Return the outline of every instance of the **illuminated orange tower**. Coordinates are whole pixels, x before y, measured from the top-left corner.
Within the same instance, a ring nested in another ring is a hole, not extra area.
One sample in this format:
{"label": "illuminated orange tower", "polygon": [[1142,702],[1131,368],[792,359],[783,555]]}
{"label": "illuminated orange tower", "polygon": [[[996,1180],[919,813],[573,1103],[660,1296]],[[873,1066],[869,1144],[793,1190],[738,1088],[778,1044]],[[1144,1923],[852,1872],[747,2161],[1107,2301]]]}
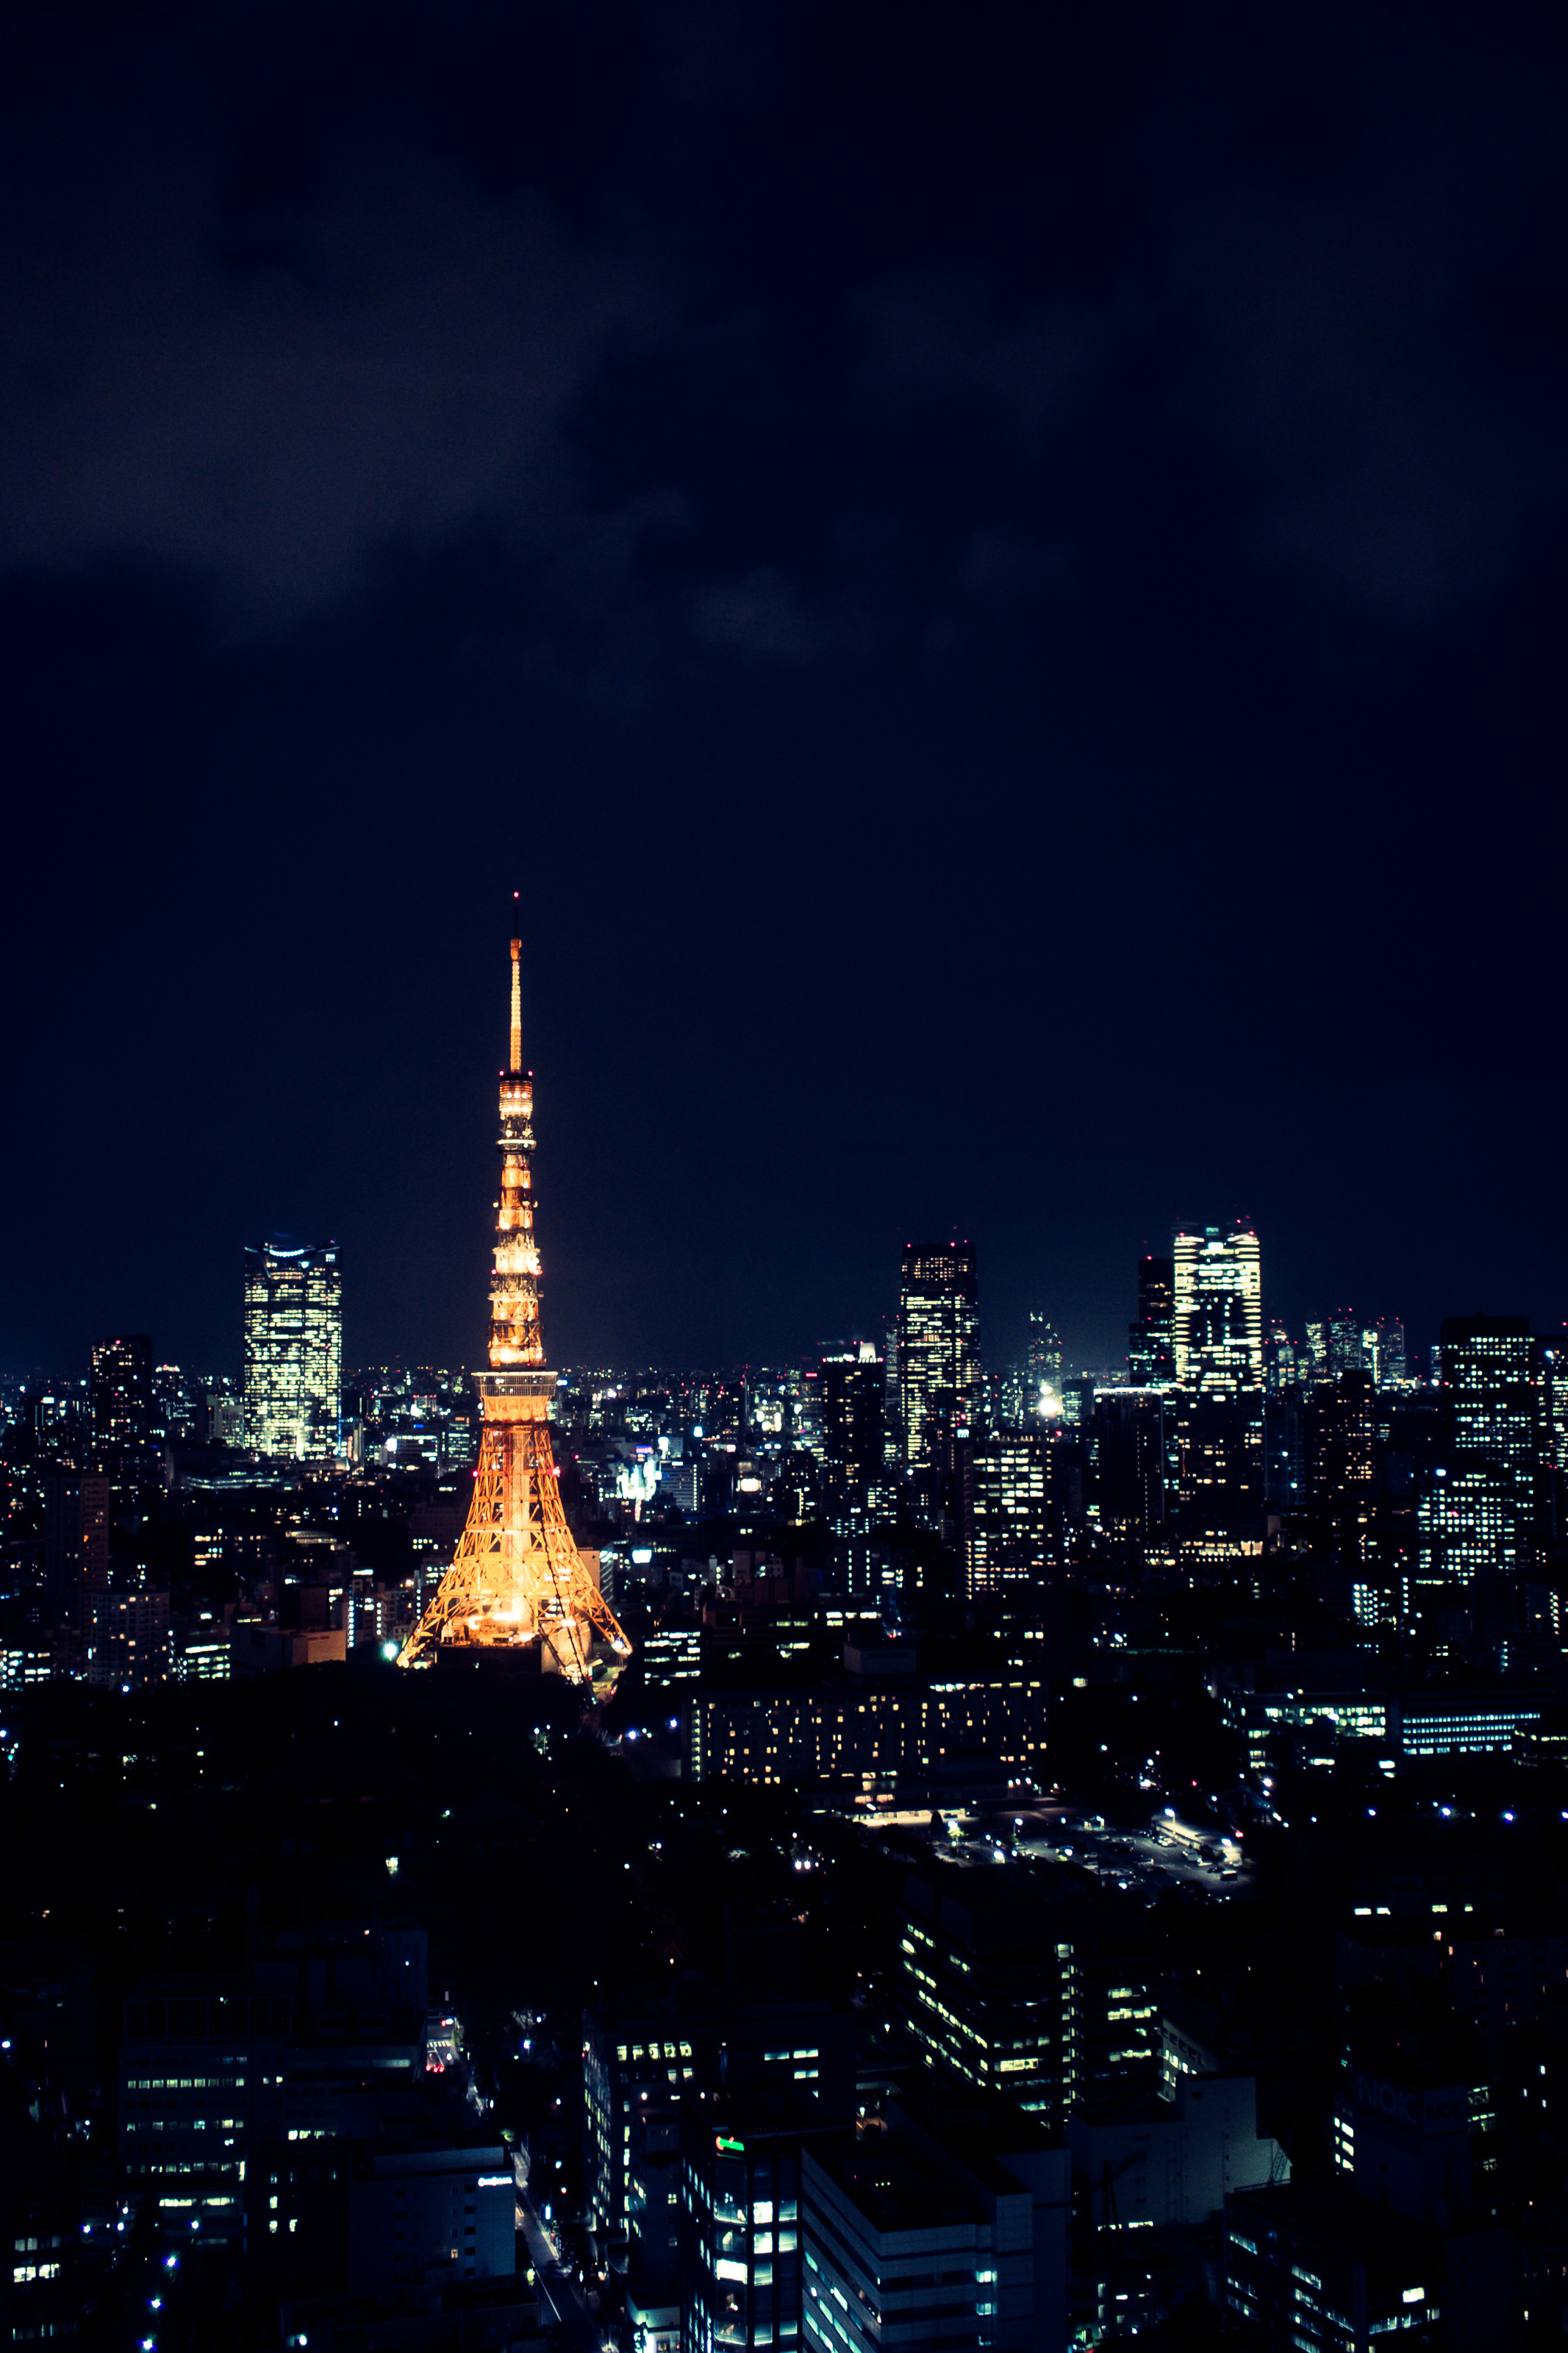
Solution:
{"label": "illuminated orange tower", "polygon": [[631,1649],[570,1534],[560,1497],[547,1416],[556,1380],[544,1367],[530,1155],[532,1152],[532,1075],[521,1067],[521,936],[511,938],[510,1067],[501,1075],[500,1092],[501,1178],[490,1293],[489,1371],[479,1378],[483,1426],[480,1454],[468,1515],[454,1560],[398,1661],[405,1668],[432,1664],[439,1648],[541,1648],[541,1664],[580,1683],[611,1681]]}

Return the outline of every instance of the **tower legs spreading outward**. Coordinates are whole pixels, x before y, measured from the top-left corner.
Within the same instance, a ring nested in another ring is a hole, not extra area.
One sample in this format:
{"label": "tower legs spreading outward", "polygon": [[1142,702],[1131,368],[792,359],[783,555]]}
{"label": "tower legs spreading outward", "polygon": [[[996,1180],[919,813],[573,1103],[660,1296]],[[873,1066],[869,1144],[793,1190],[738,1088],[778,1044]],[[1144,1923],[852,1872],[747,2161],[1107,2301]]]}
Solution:
{"label": "tower legs spreading outward", "polygon": [[433,1664],[438,1651],[538,1648],[541,1665],[581,1683],[607,1687],[631,1649],[574,1540],[560,1500],[547,1416],[556,1380],[543,1368],[531,1188],[531,1075],[521,1070],[521,939],[512,938],[511,1067],[500,1085],[502,1179],[491,1290],[490,1371],[479,1380],[483,1419],[481,1451],[468,1520],[453,1562],[398,1661],[405,1667]]}

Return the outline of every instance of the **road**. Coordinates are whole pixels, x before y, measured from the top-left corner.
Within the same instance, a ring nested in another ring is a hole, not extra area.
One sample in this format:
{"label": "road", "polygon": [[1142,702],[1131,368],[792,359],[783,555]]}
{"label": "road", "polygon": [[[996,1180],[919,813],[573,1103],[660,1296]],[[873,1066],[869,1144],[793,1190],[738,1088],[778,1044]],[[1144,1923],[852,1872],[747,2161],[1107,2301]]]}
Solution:
{"label": "road", "polygon": [[558,2261],[558,2251],[548,2226],[542,2221],[528,2191],[519,2189],[518,2209],[538,2283],[542,2319],[564,2322],[581,2353],[602,2353],[604,2341],[597,2321],[589,2311],[581,2287],[563,2273],[552,2273],[547,2267]]}

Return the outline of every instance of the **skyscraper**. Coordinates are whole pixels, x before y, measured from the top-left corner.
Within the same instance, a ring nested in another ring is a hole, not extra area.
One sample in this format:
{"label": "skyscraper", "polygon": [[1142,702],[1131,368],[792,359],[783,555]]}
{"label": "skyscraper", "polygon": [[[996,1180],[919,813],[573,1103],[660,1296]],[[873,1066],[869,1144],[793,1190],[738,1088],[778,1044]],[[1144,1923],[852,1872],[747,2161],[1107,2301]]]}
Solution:
{"label": "skyscraper", "polygon": [[1449,1459],[1433,1477],[1419,1516],[1435,1555],[1433,1570],[1444,1577],[1468,1584],[1479,1577],[1525,1571],[1533,1558],[1542,1432],[1539,1393],[1540,1358],[1527,1319],[1505,1317],[1447,1318],[1442,1326],[1440,1347],[1442,1394],[1449,1431]]}
{"label": "skyscraper", "polygon": [[943,1442],[958,1426],[967,1425],[979,1370],[977,1294],[973,1250],[969,1243],[907,1244],[904,1249],[899,1318],[900,1402],[906,1470],[937,1461]]}
{"label": "skyscraper", "polygon": [[1144,1542],[1161,1531],[1165,1521],[1166,1399],[1130,1387],[1099,1393],[1094,1399],[1090,1426],[1092,1459],[1100,1528],[1110,1537]]}
{"label": "skyscraper", "polygon": [[972,1485],[964,1536],[966,1590],[970,1598],[1038,1582],[1049,1565],[1047,1482],[1047,1432],[1037,1421],[1031,1428],[991,1430],[975,1440],[971,1464]]}
{"label": "skyscraper", "polygon": [[1175,1381],[1182,1390],[1231,1396],[1263,1387],[1263,1338],[1259,1246],[1257,1235],[1244,1229],[1226,1233],[1211,1226],[1199,1231],[1180,1231],[1173,1237],[1173,1335]]}
{"label": "skyscraper", "polygon": [[1362,1336],[1364,1360],[1379,1388],[1403,1388],[1406,1383],[1406,1357],[1405,1331],[1401,1319],[1396,1316],[1383,1316]]}
{"label": "skyscraper", "polygon": [[92,1460],[98,1469],[118,1478],[132,1477],[143,1472],[150,1443],[153,1415],[152,1352],[148,1335],[121,1335],[107,1339],[92,1350],[89,1391]]}
{"label": "skyscraper", "polygon": [[300,1245],[278,1236],[268,1241],[247,1246],[245,1281],[245,1377],[247,1442],[262,1455],[310,1461],[333,1459],[338,1446],[342,1376],[342,1288],[338,1250],[334,1243]]}
{"label": "skyscraper", "polygon": [[1064,1354],[1060,1335],[1040,1309],[1029,1310],[1026,1363],[1028,1393],[1026,1410],[1030,1414],[1039,1414],[1042,1391],[1047,1389],[1059,1398],[1062,1386]]}
{"label": "skyscraper", "polygon": [[1165,1385],[1175,1379],[1173,1329],[1174,1300],[1174,1271],[1173,1259],[1146,1253],[1138,1265],[1138,1316],[1129,1330],[1129,1383],[1136,1387]]}
{"label": "skyscraper", "polygon": [[820,1377],[821,1411],[825,1468],[825,1499],[828,1525],[838,1534],[863,1533],[879,1510],[884,1462],[884,1367],[873,1344],[862,1343],[857,1355],[824,1358]]}
{"label": "skyscraper", "polygon": [[1327,1369],[1330,1379],[1337,1380],[1348,1374],[1366,1368],[1366,1358],[1361,1320],[1352,1310],[1346,1309],[1331,1314],[1327,1320]]}
{"label": "skyscraper", "polygon": [[1255,1232],[1212,1228],[1177,1232],[1173,1239],[1173,1350],[1178,1390],[1179,1531],[1184,1550],[1226,1549],[1261,1539],[1263,1403],[1263,1335],[1259,1244]]}

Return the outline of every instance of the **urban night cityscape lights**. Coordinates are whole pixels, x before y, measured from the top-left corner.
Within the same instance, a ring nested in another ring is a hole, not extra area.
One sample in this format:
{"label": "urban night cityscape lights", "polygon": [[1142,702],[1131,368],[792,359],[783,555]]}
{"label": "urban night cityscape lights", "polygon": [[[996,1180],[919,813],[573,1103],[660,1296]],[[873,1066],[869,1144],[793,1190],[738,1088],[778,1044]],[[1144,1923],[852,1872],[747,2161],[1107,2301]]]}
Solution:
{"label": "urban night cityscape lights", "polygon": [[662,6],[48,7],[8,19],[0,659],[6,677],[6,1238],[0,1360],[0,2345],[92,2353],[1539,2353],[1568,2342],[1568,1286],[1561,1236],[1563,238],[1568,12]]}
{"label": "urban night cityscape lights", "polygon": [[598,1588],[595,1570],[580,1552],[566,1520],[558,1487],[548,1419],[556,1377],[544,1367],[532,1195],[532,1078],[521,1060],[521,935],[511,938],[510,1065],[500,1082],[501,1179],[490,1293],[489,1371],[478,1380],[484,1426],[470,1507],[456,1556],[398,1661],[405,1668],[431,1665],[443,1647],[457,1651],[537,1648],[542,1667],[607,1694],[632,1648]]}

